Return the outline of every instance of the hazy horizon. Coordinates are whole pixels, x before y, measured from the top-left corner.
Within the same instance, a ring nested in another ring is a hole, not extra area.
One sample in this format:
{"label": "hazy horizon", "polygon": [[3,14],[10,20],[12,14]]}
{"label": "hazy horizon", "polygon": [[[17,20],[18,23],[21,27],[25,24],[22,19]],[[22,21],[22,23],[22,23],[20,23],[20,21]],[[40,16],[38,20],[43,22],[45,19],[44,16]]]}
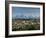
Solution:
{"label": "hazy horizon", "polygon": [[24,16],[29,17],[27,16],[39,17],[40,15],[40,8],[36,8],[26,7],[12,7],[12,17],[15,18],[17,16],[21,16],[26,17]]}

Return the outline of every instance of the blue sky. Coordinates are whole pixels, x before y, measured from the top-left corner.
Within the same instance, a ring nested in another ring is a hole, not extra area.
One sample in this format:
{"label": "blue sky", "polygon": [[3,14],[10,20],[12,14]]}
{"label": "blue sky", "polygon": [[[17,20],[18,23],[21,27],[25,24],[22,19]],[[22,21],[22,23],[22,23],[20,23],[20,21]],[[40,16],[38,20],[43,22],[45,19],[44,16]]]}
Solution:
{"label": "blue sky", "polygon": [[38,16],[36,17],[40,16],[40,8],[36,8],[26,7],[12,7],[12,17],[24,15],[25,16],[35,16],[33,17]]}

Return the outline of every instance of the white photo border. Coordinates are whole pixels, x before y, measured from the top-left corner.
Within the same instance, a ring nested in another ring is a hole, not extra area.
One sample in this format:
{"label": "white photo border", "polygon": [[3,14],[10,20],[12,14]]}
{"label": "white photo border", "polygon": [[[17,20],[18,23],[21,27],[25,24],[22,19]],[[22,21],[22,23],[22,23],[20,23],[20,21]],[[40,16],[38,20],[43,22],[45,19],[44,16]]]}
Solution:
{"label": "white photo border", "polygon": [[[9,4],[9,35],[17,35],[28,34],[32,34],[43,33],[43,6],[41,5],[30,5],[18,4]],[[31,7],[40,8],[40,30],[36,30],[28,31],[12,31],[12,7]]]}

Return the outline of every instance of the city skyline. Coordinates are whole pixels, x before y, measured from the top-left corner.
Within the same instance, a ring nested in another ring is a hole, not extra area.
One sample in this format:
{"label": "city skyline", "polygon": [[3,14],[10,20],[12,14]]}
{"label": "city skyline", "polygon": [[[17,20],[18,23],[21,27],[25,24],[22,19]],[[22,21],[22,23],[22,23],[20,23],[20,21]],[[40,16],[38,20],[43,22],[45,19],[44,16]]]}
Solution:
{"label": "city skyline", "polygon": [[25,17],[26,15],[27,18],[31,16],[34,17],[39,17],[40,15],[40,8],[36,8],[26,7],[12,7],[12,17],[15,18],[16,16],[20,17],[21,16]]}

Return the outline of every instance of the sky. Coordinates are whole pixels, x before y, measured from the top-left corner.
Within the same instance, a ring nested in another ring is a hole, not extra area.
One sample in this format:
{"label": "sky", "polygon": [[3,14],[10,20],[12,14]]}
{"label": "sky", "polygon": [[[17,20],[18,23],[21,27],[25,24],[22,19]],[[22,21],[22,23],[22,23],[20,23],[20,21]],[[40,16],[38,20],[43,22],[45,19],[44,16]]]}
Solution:
{"label": "sky", "polygon": [[29,16],[30,16],[37,17],[35,16],[39,17],[40,15],[40,8],[36,8],[26,7],[12,7],[12,17],[19,16],[23,15],[28,17]]}

